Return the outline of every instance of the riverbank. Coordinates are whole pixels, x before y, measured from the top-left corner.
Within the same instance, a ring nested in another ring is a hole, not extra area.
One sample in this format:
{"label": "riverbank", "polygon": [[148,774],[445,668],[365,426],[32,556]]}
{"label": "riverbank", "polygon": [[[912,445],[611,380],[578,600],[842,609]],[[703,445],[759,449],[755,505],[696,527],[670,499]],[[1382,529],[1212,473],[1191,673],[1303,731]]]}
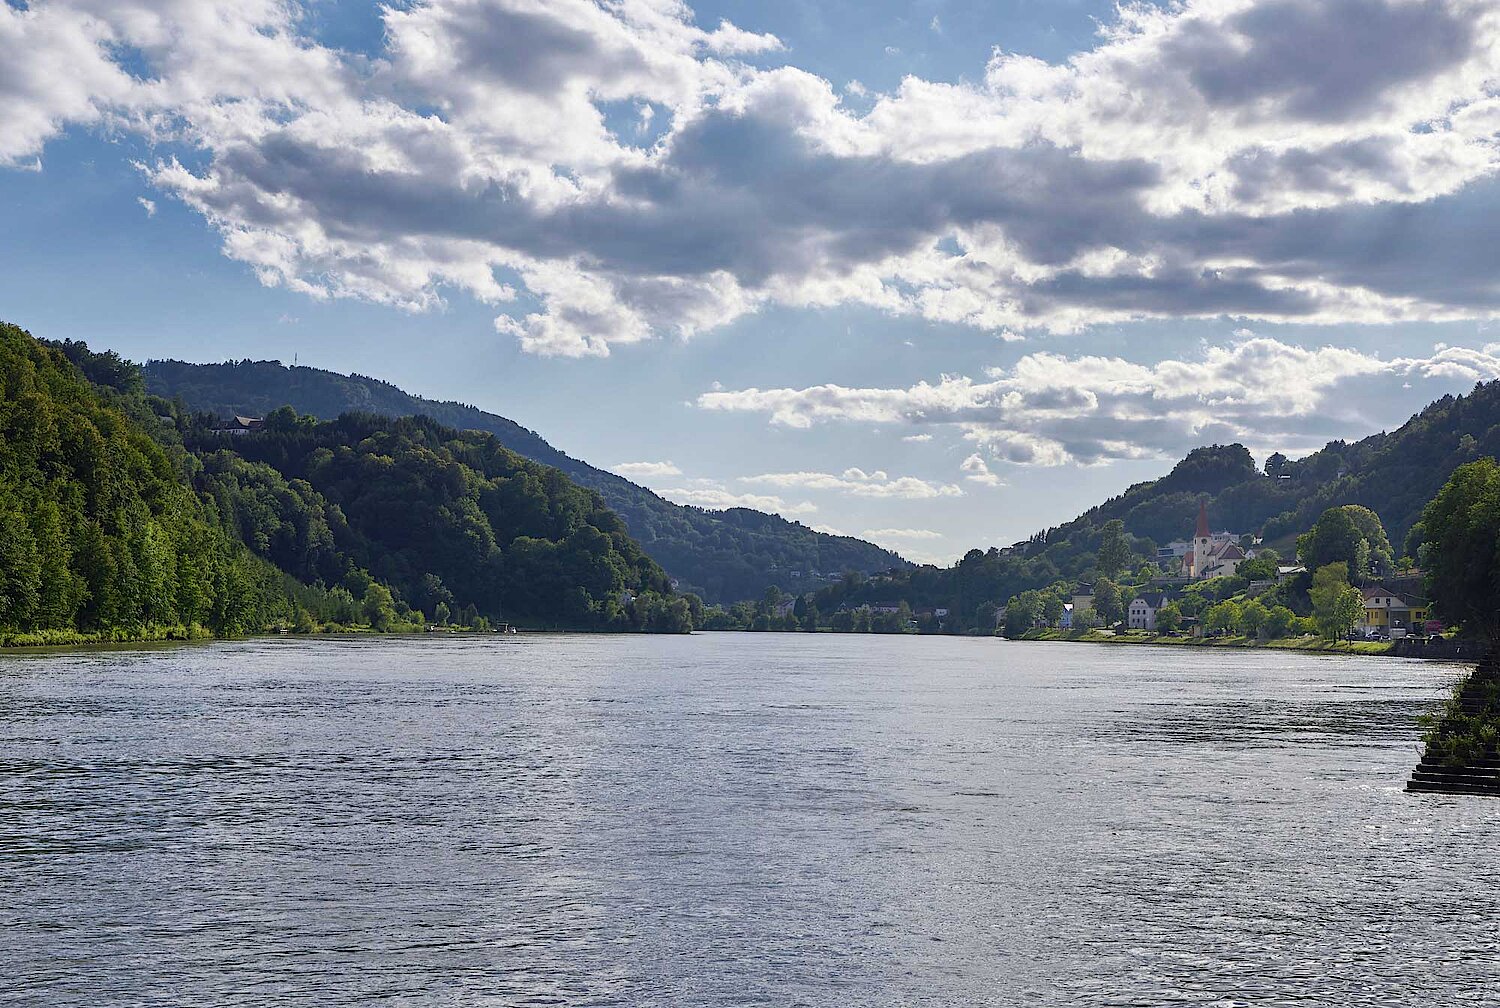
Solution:
{"label": "riverbank", "polygon": [[463,627],[447,626],[436,629],[426,629],[420,624],[402,624],[389,630],[380,630],[367,626],[340,626],[330,625],[306,631],[268,629],[244,638],[221,638],[199,625],[150,626],[97,632],[85,632],[68,629],[59,629],[20,633],[0,633],[0,651],[120,644],[137,644],[292,636],[304,639],[314,639],[338,636],[392,636],[397,635],[479,633],[486,632]]}
{"label": "riverbank", "polygon": [[95,632],[85,632],[69,629],[57,629],[28,632],[0,632],[0,650],[78,646],[108,644],[153,643],[212,639],[214,634],[199,625],[150,625],[145,627]]}
{"label": "riverbank", "polygon": [[1168,636],[1139,631],[1112,632],[1096,630],[1068,630],[1047,629],[1031,631],[1018,639],[1033,641],[1064,641],[1111,644],[1155,645],[1181,647],[1257,649],[1384,656],[1393,653],[1394,642],[1366,641],[1330,641],[1314,635],[1265,641],[1239,636],[1214,637]]}

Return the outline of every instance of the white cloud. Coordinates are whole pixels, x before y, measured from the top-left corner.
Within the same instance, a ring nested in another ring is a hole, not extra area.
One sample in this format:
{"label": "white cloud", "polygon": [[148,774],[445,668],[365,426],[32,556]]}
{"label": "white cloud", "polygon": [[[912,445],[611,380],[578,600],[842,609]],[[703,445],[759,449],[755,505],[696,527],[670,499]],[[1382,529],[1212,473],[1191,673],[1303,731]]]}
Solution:
{"label": "white cloud", "polygon": [[0,164],[20,164],[39,155],[45,143],[70,123],[91,124],[101,120],[105,107],[125,101],[135,87],[129,76],[113,61],[107,47],[113,35],[108,25],[84,10],[65,5],[30,5],[23,7],[0,3],[0,53],[4,54],[5,71],[0,74],[0,104],[5,110],[5,128],[0,131]]}
{"label": "white cloud", "polygon": [[682,471],[671,461],[657,462],[643,461],[622,463],[612,467],[612,471],[619,475],[633,479],[640,478],[645,479],[654,478],[683,476]]}
{"label": "white cloud", "polygon": [[779,487],[833,492],[868,498],[927,499],[962,496],[963,492],[959,487],[949,484],[939,484],[908,476],[893,478],[883,471],[866,472],[858,468],[848,468],[841,474],[803,471],[795,472],[771,473],[740,477],[741,482],[764,484]]}
{"label": "white cloud", "polygon": [[924,433],[923,434],[907,435],[902,437],[902,442],[915,443],[924,443],[932,441],[932,435]]}
{"label": "white cloud", "polygon": [[[1443,383],[1443,392],[1500,376],[1500,356],[1488,349],[1443,348],[1429,357],[1388,359],[1339,347],[1302,348],[1264,337],[1252,337],[1221,346],[1205,347],[1197,358],[1146,365],[1106,356],[1067,357],[1042,351],[1022,357],[1013,367],[992,369],[984,381],[955,375],[905,388],[849,388],[838,386],[709,392],[698,398],[704,409],[766,413],[774,423],[803,428],[825,420],[952,425],[995,458],[1022,464],[1049,465],[1174,456],[1201,443],[1241,440],[1254,447],[1312,448],[1329,439],[1381,426],[1360,413],[1361,403],[1377,403],[1413,376]],[[984,458],[976,454],[962,464],[971,479],[989,472]]]}
{"label": "white cloud", "polygon": [[883,529],[872,529],[866,530],[860,534],[862,538],[874,541],[886,539],[931,541],[943,538],[943,534],[931,530],[902,528],[887,528]]}
{"label": "white cloud", "polygon": [[[427,311],[457,291],[496,307],[498,329],[534,353],[596,356],[667,333],[688,336],[771,306],[856,304],[1013,335],[1137,319],[1219,317],[1320,323],[1495,318],[1500,304],[1490,269],[1500,113],[1500,0],[1188,0],[1174,5],[1124,5],[1094,47],[1058,64],[998,51],[980,81],[951,84],[907,76],[896,90],[849,108],[826,80],[778,61],[779,40],[728,24],[703,29],[679,0],[438,0],[383,8],[385,48],[375,54],[345,54],[306,36],[302,8],[287,0],[55,0],[23,9],[0,4],[0,103],[7,109],[0,162],[31,164],[68,124],[102,125],[188,146],[193,156],[143,166],[146,178],[200,213],[262,281],[319,297],[352,297]],[[650,111],[617,135],[605,111],[614,106]]]}
{"label": "white cloud", "polygon": [[662,496],[677,503],[712,509],[747,508],[785,516],[807,515],[817,511],[817,506],[809,502],[789,503],[777,496],[748,493],[737,494],[721,487],[708,487],[696,486],[666,489],[661,491]]}
{"label": "white cloud", "polygon": [[982,485],[995,487],[1004,485],[1004,481],[991,472],[986,461],[981,455],[975,453],[968,456],[961,464],[960,468],[965,474],[965,479]]}
{"label": "white cloud", "polygon": [[138,197],[137,202],[143,209],[148,217],[154,217],[157,210],[157,204],[152,200],[142,197]]}

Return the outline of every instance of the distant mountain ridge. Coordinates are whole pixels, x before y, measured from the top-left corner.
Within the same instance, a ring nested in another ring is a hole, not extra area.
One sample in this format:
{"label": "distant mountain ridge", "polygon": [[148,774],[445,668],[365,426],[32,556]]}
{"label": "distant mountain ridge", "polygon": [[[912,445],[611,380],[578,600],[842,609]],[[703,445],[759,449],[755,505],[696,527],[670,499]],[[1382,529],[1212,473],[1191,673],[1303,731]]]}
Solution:
{"label": "distant mountain ridge", "polygon": [[849,569],[869,573],[910,566],[900,555],[859,539],[822,533],[776,515],[740,508],[716,511],[672,503],[643,487],[560,452],[538,434],[506,418],[465,404],[420,398],[378,379],[268,361],[245,361],[200,365],[172,360],[152,360],[143,367],[149,390],[156,395],[180,399],[191,409],[219,414],[264,416],[286,404],[302,414],[330,419],[351,411],[391,417],[425,415],[448,427],[491,433],[505,447],[526,458],[559,469],[576,482],[599,492],[644,549],[688,590],[699,591],[708,602],[758,598],[772,584],[792,593],[809,590]]}

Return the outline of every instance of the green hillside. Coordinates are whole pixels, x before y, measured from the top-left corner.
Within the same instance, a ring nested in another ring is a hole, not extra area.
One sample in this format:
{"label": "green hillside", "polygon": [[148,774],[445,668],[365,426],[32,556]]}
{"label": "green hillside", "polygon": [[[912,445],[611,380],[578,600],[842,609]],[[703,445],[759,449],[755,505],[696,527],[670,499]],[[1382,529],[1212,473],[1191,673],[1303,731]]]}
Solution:
{"label": "green hillside", "polygon": [[[0,638],[9,643],[40,643],[92,638],[107,640],[243,633],[297,618],[300,594],[273,566],[258,559],[219,526],[212,511],[185,483],[192,460],[180,449],[160,442],[115,402],[107,402],[59,350],[41,344],[17,326],[0,323]],[[141,396],[122,393],[134,411],[160,424]]]}
{"label": "green hillside", "polygon": [[671,593],[665,572],[649,559],[598,495],[572,483],[560,471],[523,459],[483,432],[458,432],[426,417],[396,419],[351,413],[322,422],[284,408],[271,413],[263,429],[239,437],[216,432],[201,419],[185,429],[184,444],[204,461],[196,483],[253,548],[302,579],[346,579],[348,570],[364,569],[431,618],[442,604],[450,613],[471,608],[488,619],[612,629],[633,628],[627,603],[641,595],[663,598]]}
{"label": "green hillside", "polygon": [[93,353],[84,343],[38,341],[16,326],[0,325],[0,643],[33,643],[246,634],[277,627],[301,630],[345,627],[414,628],[431,621],[480,628],[501,620],[533,625],[624,630],[680,631],[691,628],[690,600],[673,596],[665,572],[645,554],[599,497],[552,468],[523,459],[483,432],[459,433],[432,420],[350,415],[327,423],[280,409],[261,430],[234,436],[215,430],[210,417],[185,413],[174,402],[147,394],[140,369],[112,353]]}
{"label": "green hillside", "polygon": [[561,470],[577,483],[597,491],[651,557],[688,588],[712,601],[757,598],[772,584],[795,592],[817,586],[811,571],[834,577],[849,569],[870,573],[908,565],[900,556],[862,540],[816,532],[802,524],[748,509],[713,511],[675,504],[636,484],[561,453],[535,433],[507,419],[470,406],[415,397],[390,384],[360,375],[344,375],[307,367],[287,367],[275,361],[245,361],[202,366],[175,361],[148,361],[144,371],[152,392],[182,400],[191,409],[225,416],[234,414],[261,417],[286,404],[300,413],[328,419],[350,411],[394,417],[424,415],[456,429],[486,431],[506,448],[526,458]]}

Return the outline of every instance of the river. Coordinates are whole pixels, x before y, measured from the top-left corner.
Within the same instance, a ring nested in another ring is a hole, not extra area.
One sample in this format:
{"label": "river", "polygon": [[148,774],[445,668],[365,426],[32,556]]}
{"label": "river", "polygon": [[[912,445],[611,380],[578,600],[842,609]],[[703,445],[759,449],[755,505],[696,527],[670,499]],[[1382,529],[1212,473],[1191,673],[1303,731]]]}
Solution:
{"label": "river", "polygon": [[1500,801],[1402,794],[1419,749],[1417,721],[1464,671],[1460,667],[1391,659],[945,638],[700,634],[691,637],[565,636],[290,639],[0,656],[0,1003],[34,1005],[619,1005],[623,1006],[1494,1005],[1500,974]]}

